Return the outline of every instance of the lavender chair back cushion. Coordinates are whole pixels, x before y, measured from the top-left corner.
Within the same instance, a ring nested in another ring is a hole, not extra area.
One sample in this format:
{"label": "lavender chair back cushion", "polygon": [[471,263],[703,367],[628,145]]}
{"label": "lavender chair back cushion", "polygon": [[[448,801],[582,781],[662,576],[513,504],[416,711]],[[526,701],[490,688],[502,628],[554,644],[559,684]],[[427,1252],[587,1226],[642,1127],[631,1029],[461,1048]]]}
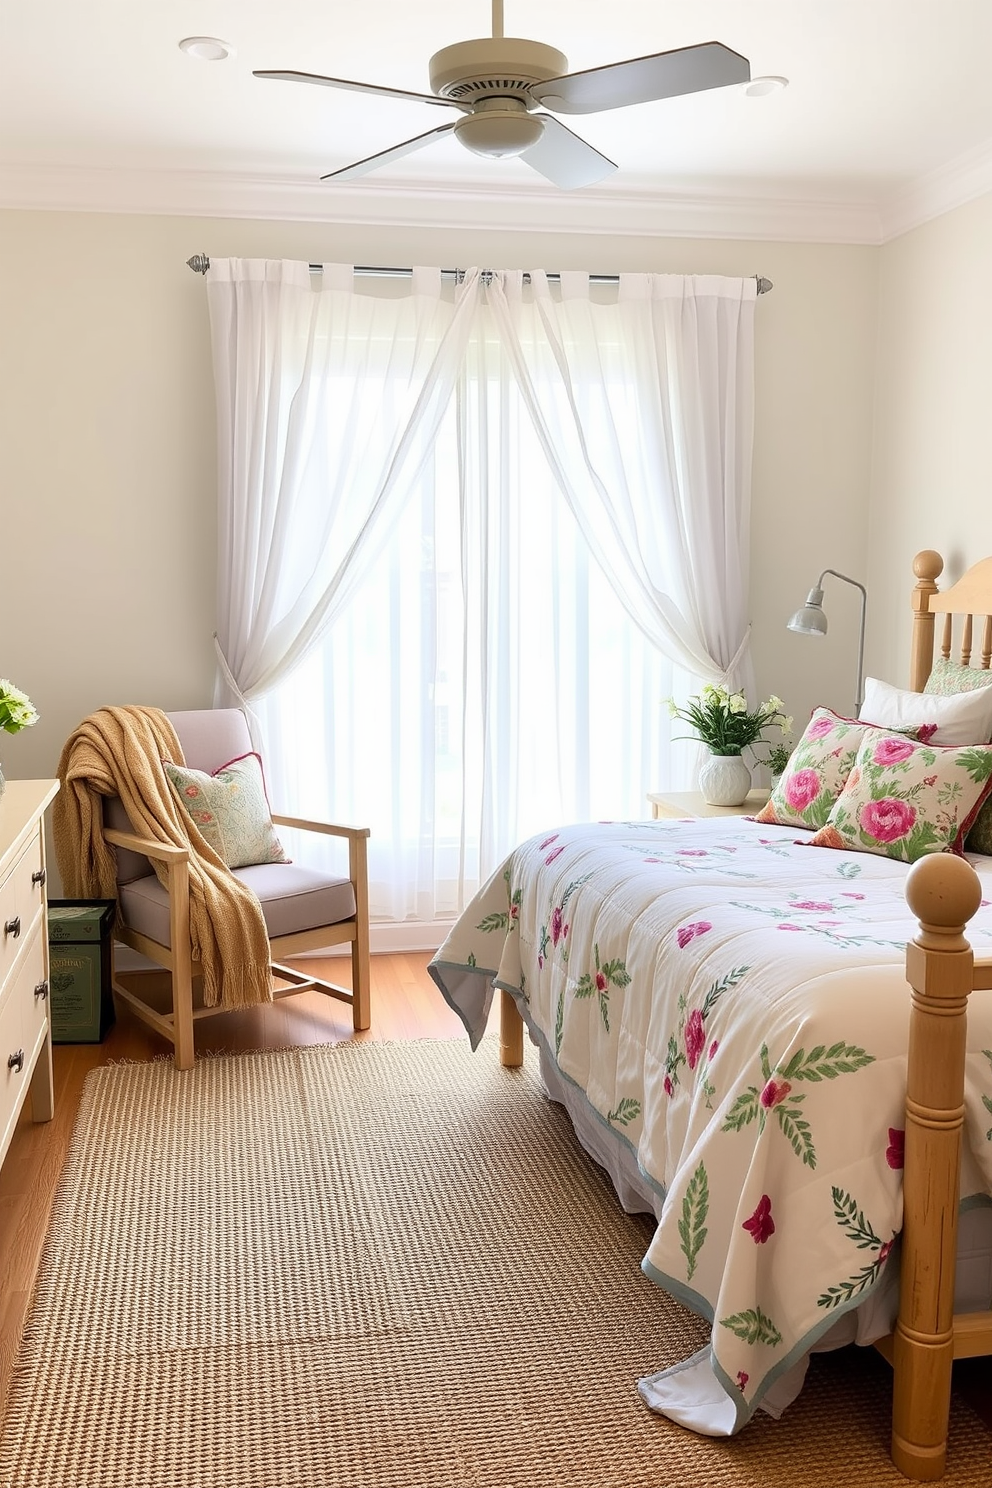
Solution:
{"label": "lavender chair back cushion", "polygon": [[[251,752],[253,747],[247,721],[241,710],[232,708],[176,711],[166,714],[176,731],[188,766],[210,774],[234,759]],[[129,883],[152,872],[151,864],[145,856],[118,848],[118,884]],[[114,797],[103,800],[103,814],[105,826],[128,832],[134,829],[119,798]]]}

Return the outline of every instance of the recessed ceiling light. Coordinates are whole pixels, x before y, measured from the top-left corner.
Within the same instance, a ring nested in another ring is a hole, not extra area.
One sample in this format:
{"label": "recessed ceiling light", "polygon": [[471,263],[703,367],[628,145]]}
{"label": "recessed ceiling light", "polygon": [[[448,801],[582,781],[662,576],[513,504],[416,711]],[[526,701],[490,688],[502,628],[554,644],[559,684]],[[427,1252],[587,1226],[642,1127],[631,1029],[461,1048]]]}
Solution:
{"label": "recessed ceiling light", "polygon": [[742,85],[742,90],[747,97],[763,97],[784,90],[789,84],[789,80],[781,76],[769,75],[751,79],[750,81]]}
{"label": "recessed ceiling light", "polygon": [[214,61],[221,61],[234,54],[234,48],[227,42],[216,38],[200,36],[192,36],[182,39],[178,44],[180,49],[199,60]]}

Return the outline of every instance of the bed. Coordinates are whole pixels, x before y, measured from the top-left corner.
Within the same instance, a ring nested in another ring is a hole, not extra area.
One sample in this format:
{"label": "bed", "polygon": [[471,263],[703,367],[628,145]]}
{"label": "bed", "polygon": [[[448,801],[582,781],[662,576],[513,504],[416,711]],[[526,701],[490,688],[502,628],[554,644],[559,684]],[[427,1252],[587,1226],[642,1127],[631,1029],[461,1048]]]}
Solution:
{"label": "bed", "polygon": [[952,1358],[992,1352],[992,1000],[968,994],[992,986],[992,725],[992,559],[985,559],[942,593],[940,556],[927,550],[914,561],[910,688],[876,696],[882,719],[812,721],[794,760],[816,759],[822,793],[799,820],[799,774],[758,818],[597,823],[553,829],[518,846],[475,898],[433,959],[430,972],[477,1046],[499,989],[503,1064],[522,1061],[525,1027],[537,1047],[550,1096],[566,1105],[582,1143],[608,1171],[623,1205],[653,1213],[658,1221],[642,1265],[649,1277],[713,1324],[710,1345],[691,1359],[639,1382],[646,1405],[696,1431],[733,1436],[759,1408],[778,1415],[798,1392],[811,1349],[875,1342],[894,1366],[893,1461],[907,1476],[928,1480],[944,1472]]}

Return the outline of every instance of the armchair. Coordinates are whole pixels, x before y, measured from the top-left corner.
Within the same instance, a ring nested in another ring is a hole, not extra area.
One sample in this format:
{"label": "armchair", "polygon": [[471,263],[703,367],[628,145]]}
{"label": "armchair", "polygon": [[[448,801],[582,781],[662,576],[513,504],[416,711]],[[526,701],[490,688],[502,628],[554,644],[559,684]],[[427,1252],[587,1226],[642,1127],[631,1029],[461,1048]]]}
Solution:
{"label": "armchair", "polygon": [[[274,998],[313,988],[351,1004],[356,1031],[370,1026],[370,984],[367,855],[368,829],[316,822],[274,814],[273,824],[344,838],[348,844],[348,876],[338,877],[292,863],[266,863],[230,870],[259,898],[268,938]],[[144,1021],[173,1043],[177,1068],[191,1068],[194,1058],[194,1027],[197,1020],[227,1010],[221,1006],[203,1006],[194,989],[199,967],[192,950],[189,903],[189,849],[154,841],[135,832],[119,797],[103,798],[103,839],[117,851],[118,940],[171,972],[171,1007],[161,1011],[113,975],[114,993]],[[189,768],[210,774],[253,749],[246,719],[237,708],[168,713]],[[352,982],[351,989],[285,965],[282,958],[350,942]],[[165,883],[153,872],[151,858],[164,867]]]}

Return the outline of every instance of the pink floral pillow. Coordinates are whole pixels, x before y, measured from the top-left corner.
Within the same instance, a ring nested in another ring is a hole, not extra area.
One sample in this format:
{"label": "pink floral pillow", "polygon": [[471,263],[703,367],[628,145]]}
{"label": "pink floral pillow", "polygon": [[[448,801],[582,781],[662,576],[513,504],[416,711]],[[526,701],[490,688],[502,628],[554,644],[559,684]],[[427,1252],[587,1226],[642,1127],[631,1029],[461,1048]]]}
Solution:
{"label": "pink floral pillow", "polygon": [[860,745],[867,731],[880,732],[867,724],[842,718],[828,708],[820,707],[815,709],[805,730],[768,802],[753,819],[762,823],[816,829],[824,826],[854,764]]}
{"label": "pink floral pillow", "polygon": [[917,743],[900,734],[873,731],[863,739],[853,767],[824,827],[810,839],[811,845],[870,852],[909,862],[936,851],[961,851],[966,832],[992,786],[992,745],[941,747]]}

